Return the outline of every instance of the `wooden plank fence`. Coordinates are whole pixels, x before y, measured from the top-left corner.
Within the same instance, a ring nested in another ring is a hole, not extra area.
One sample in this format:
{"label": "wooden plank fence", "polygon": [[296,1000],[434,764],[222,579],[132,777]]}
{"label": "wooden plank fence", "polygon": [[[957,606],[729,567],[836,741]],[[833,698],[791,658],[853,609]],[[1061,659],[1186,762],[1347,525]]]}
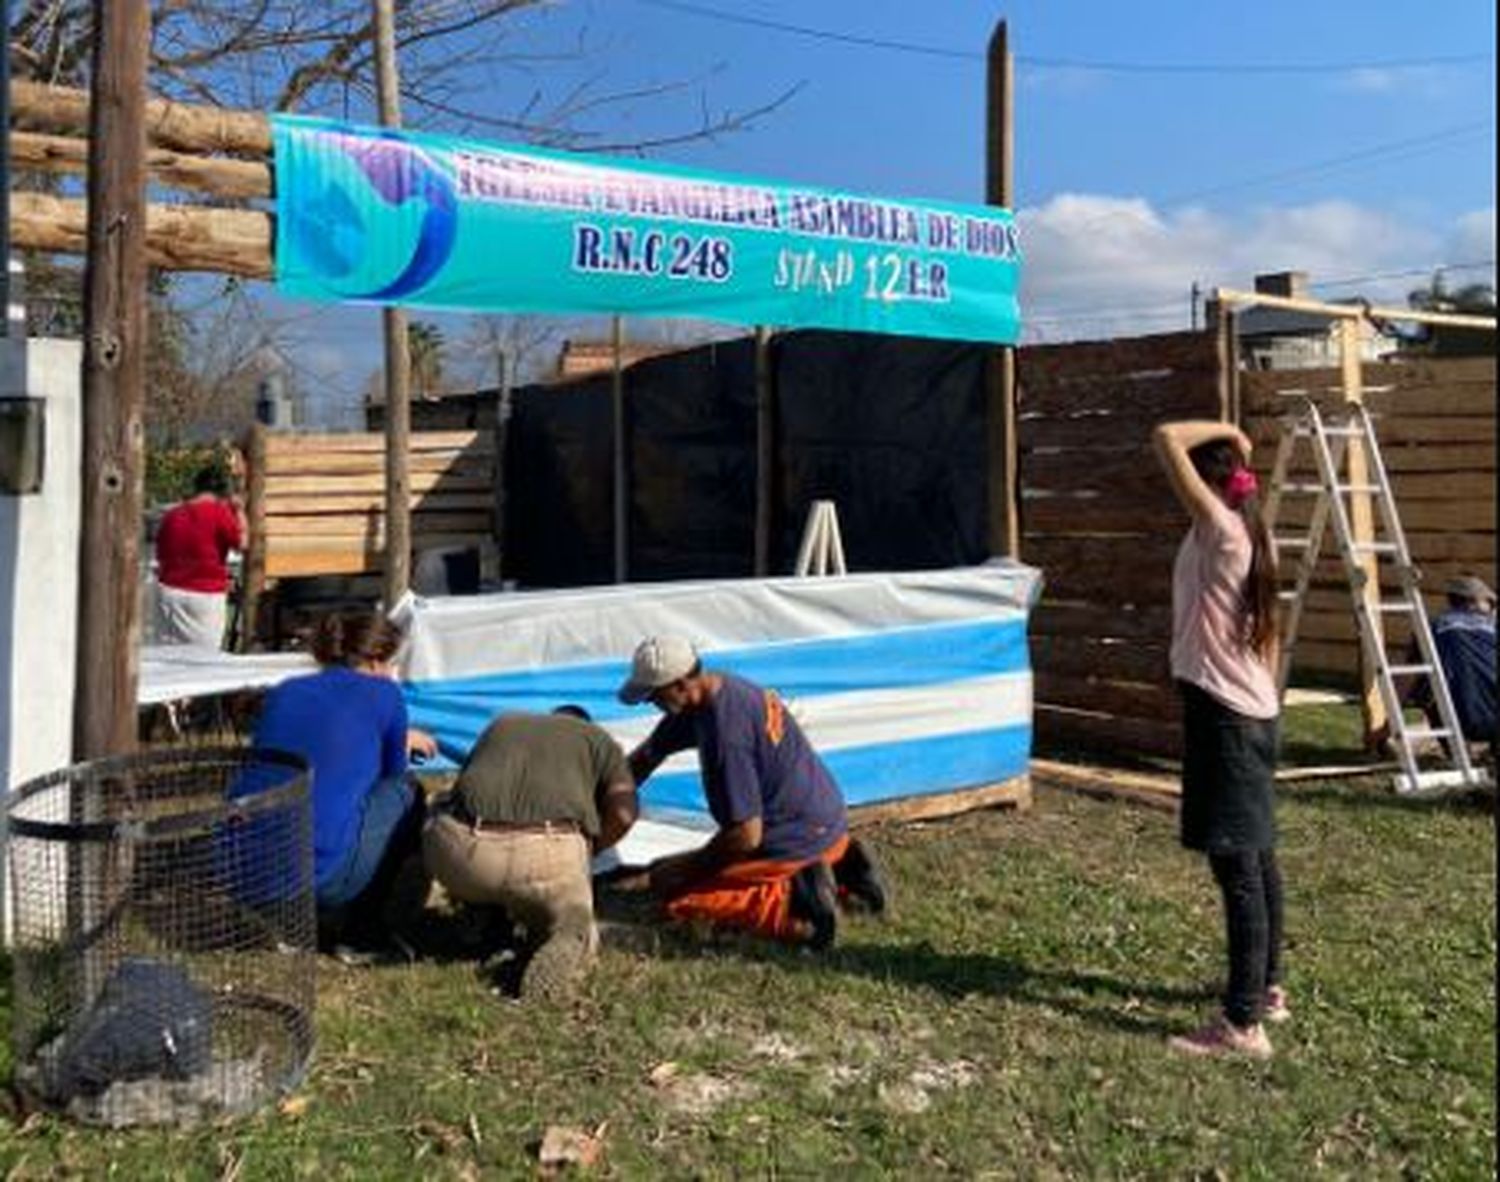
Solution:
{"label": "wooden plank fence", "polygon": [[[273,432],[257,426],[247,447],[250,536],[246,567],[247,618],[257,620],[255,603],[271,581],[292,577],[371,574],[381,570],[384,530],[385,439],[379,434],[330,434]],[[492,433],[471,431],[413,432],[410,459],[413,552],[449,548],[475,548],[480,554],[482,579],[495,578],[495,453]]]}
{"label": "wooden plank fence", "polygon": [[1037,740],[1044,747],[1083,745],[1174,755],[1181,747],[1180,711],[1168,668],[1171,568],[1175,550],[1188,522],[1165,481],[1150,446],[1151,430],[1164,419],[1221,418],[1227,407],[1217,334],[1204,332],[1026,348],[1019,351],[1018,438],[1020,453],[1021,560],[1043,569],[1046,586],[1031,621]]}
{"label": "wooden plank fence", "polygon": [[[1429,611],[1442,610],[1442,585],[1455,574],[1474,572],[1492,582],[1496,563],[1496,363],[1492,357],[1367,364],[1363,369],[1364,396],[1391,479],[1398,513],[1426,588]],[[1329,535],[1306,607],[1296,651],[1294,673],[1344,678],[1356,675],[1359,647],[1347,586]],[[1250,371],[1241,375],[1242,424],[1257,444],[1256,462],[1264,479],[1272,462],[1282,419],[1296,410],[1311,396],[1325,412],[1339,412],[1343,400],[1338,369]],[[1306,524],[1311,502],[1299,499],[1284,504],[1281,524],[1291,531]],[[1393,616],[1385,621],[1391,645],[1399,649],[1409,638],[1409,622]],[[1317,479],[1308,462],[1298,478]]]}

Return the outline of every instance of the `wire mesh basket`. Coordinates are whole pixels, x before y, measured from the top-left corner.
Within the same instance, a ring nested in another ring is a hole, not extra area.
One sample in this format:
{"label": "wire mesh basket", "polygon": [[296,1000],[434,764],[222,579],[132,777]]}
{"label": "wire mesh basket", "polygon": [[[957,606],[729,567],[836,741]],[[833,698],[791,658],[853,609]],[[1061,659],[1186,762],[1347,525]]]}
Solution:
{"label": "wire mesh basket", "polygon": [[14,978],[13,1039],[16,1086],[28,1104],[113,1127],[192,1123],[246,1112],[298,1086],[307,1069],[313,1041],[315,918],[308,767],[296,756],[263,750],[223,747],[155,751],[83,764],[30,781],[11,796],[7,819]]}

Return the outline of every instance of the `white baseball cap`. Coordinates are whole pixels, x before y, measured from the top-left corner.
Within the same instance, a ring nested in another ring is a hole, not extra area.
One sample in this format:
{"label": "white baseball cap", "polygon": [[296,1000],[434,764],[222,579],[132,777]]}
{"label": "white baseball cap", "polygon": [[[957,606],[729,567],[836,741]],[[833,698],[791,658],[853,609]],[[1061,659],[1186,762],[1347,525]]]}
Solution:
{"label": "white baseball cap", "polygon": [[1496,599],[1495,594],[1483,580],[1475,575],[1466,574],[1451,579],[1446,583],[1445,592],[1448,596],[1466,600],[1482,606],[1493,605]]}
{"label": "white baseball cap", "polygon": [[655,636],[642,641],[634,652],[630,675],[617,692],[621,702],[634,705],[645,700],[655,691],[688,675],[699,663],[699,655],[691,642],[678,636]]}

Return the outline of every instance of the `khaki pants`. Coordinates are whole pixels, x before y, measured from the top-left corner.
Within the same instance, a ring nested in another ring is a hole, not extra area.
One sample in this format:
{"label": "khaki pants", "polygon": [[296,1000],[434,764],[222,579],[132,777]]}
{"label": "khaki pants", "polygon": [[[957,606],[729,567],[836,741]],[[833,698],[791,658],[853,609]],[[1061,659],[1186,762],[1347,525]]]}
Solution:
{"label": "khaki pants", "polygon": [[502,905],[513,920],[526,926],[529,941],[537,945],[559,930],[585,933],[590,955],[598,944],[593,918],[590,854],[587,840],[580,832],[523,830],[511,831],[481,830],[447,812],[436,812],[423,831],[423,851],[427,868],[452,896],[467,903]]}

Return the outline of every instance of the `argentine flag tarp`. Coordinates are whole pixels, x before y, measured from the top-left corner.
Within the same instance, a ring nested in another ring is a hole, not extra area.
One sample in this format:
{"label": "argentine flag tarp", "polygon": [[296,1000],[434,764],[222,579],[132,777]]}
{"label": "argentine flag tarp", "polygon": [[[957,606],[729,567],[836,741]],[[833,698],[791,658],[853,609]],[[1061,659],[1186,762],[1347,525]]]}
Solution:
{"label": "argentine flag tarp", "polygon": [[[982,566],[950,570],[801,578],[677,582],[413,601],[403,671],[412,724],[434,734],[445,758],[461,762],[489,721],[504,711],[548,711],[565,702],[581,705],[629,751],[661,717],[652,706],[625,707],[615,698],[636,644],[648,634],[679,634],[695,642],[708,668],[732,672],[779,691],[853,805],[990,785],[1026,772],[1032,736],[1032,683],[1027,650],[1027,616],[1040,587],[1037,570],[997,559]],[[684,752],[667,761],[642,789],[643,810],[648,817],[699,823],[707,816],[694,752]]]}

